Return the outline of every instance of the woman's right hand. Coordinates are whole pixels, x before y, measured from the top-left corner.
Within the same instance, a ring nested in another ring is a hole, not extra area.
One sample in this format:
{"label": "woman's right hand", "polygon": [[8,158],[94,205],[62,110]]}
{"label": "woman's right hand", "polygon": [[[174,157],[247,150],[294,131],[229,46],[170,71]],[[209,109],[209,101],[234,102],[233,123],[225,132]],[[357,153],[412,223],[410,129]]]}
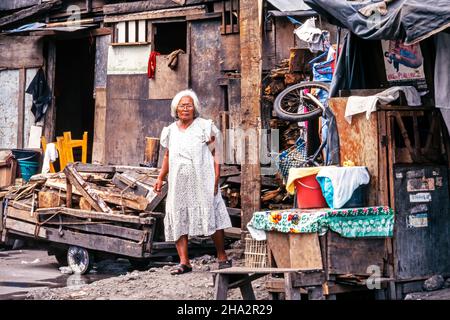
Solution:
{"label": "woman's right hand", "polygon": [[157,179],[154,185],[154,191],[159,194],[161,191],[162,186],[163,184],[163,180],[161,178],[157,178]]}

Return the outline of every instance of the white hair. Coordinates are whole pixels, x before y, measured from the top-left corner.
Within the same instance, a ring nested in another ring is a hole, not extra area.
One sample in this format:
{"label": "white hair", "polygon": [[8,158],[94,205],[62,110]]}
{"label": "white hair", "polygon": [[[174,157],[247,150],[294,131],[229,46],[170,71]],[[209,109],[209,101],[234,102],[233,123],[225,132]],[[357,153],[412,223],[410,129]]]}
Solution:
{"label": "white hair", "polygon": [[191,98],[193,100],[194,108],[194,118],[198,117],[199,116],[200,106],[199,100],[197,95],[193,90],[187,89],[188,90],[184,90],[177,93],[172,100],[171,105],[171,115],[174,119],[178,117],[177,112],[177,108],[179,103],[182,98],[187,96]]}

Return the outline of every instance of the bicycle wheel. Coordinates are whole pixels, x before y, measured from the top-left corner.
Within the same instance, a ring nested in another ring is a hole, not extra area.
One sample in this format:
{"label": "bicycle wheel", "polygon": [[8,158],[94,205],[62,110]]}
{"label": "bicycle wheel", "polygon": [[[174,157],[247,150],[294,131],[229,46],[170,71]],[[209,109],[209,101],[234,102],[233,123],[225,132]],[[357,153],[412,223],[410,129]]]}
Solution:
{"label": "bicycle wheel", "polygon": [[298,122],[305,121],[317,118],[322,114],[324,107],[320,100],[322,98],[328,98],[329,88],[328,83],[313,81],[308,82],[302,82],[289,87],[282,91],[276,98],[274,102],[274,109],[279,118],[285,120]]}

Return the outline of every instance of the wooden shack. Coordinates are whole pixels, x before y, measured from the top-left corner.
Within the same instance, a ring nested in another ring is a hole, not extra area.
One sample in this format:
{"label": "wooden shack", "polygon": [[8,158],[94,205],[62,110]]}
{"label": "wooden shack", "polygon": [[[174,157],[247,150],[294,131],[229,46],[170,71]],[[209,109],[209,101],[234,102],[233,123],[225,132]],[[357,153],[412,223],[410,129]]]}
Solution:
{"label": "wooden shack", "polygon": [[[200,97],[203,117],[213,119],[225,135],[227,129],[241,129],[251,132],[267,127],[272,115],[269,107],[260,109],[262,79],[283,60],[289,59],[291,48],[300,48],[301,44],[292,32],[296,25],[288,20],[287,16],[303,21],[316,13],[310,10],[284,11],[278,9],[279,3],[272,1],[202,0],[115,1],[111,0],[55,0],[47,1],[26,0],[5,2],[0,9],[0,53],[2,57],[0,64],[1,112],[6,115],[1,121],[0,148],[10,149],[27,147],[30,129],[34,125],[42,127],[42,133],[48,142],[53,141],[65,131],[70,131],[76,140],[88,131],[88,161],[110,164],[138,165],[144,161],[145,137],[159,137],[162,128],[170,123],[170,102],[176,92],[191,87]],[[260,208],[260,165],[242,165],[242,174],[239,180],[244,227],[254,211]],[[44,118],[36,124],[31,109],[32,97],[24,92],[40,67],[44,70],[53,98]],[[227,165],[238,165],[250,162],[241,151],[243,142],[240,135],[232,131],[225,138],[228,149]],[[159,52],[153,77],[149,75],[149,62],[152,52]],[[177,50],[182,50],[177,56],[176,66],[168,66],[170,54]],[[247,145],[251,152],[259,153],[259,142]],[[330,27],[325,20],[320,20],[321,27]],[[334,27],[329,30],[334,37]]]}

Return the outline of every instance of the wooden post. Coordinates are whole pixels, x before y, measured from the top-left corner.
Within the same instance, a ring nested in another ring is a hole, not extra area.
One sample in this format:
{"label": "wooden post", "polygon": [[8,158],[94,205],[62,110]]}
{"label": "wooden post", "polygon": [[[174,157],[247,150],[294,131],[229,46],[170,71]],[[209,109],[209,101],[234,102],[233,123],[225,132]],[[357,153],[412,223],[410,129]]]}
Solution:
{"label": "wooden post", "polygon": [[301,300],[300,289],[301,288],[296,287],[295,289],[293,286],[293,277],[292,273],[288,272],[284,274],[285,288],[285,299],[288,300]]}
{"label": "wooden post", "polygon": [[44,130],[44,135],[47,141],[54,141],[55,139],[56,110],[54,93],[55,83],[56,54],[56,46],[54,41],[49,41],[48,50],[48,54],[46,72],[47,81],[52,95],[52,100],[44,117],[44,121],[45,125]]}
{"label": "wooden post", "polygon": [[[241,0],[239,13],[240,33],[241,63],[241,127],[246,133],[243,141],[245,150],[242,158],[241,175],[241,204],[242,210],[241,225],[241,229],[245,230],[247,224],[251,219],[254,212],[260,209],[260,197],[261,183],[259,153],[259,134],[261,126],[261,118],[260,105],[262,74],[262,14],[263,0]],[[251,139],[257,143],[249,143],[249,135],[258,134],[257,139]]]}
{"label": "wooden post", "polygon": [[24,122],[25,116],[24,118],[25,110],[25,96],[26,74],[26,69],[22,67],[19,71],[19,80],[18,111],[17,144],[17,148],[23,148],[24,146]]}
{"label": "wooden post", "polygon": [[159,151],[160,143],[159,138],[150,137],[146,137],[146,144],[145,149],[144,162],[152,167],[156,168],[158,165]]}

